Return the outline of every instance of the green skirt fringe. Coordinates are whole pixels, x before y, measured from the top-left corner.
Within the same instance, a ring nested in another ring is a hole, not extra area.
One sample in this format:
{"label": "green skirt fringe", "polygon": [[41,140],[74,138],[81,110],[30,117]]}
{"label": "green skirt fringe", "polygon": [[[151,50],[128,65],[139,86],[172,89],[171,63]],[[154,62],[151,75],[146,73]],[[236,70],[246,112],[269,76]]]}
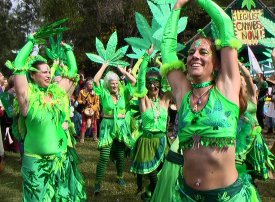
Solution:
{"label": "green skirt fringe", "polygon": [[116,139],[120,142],[124,142],[127,147],[132,148],[134,144],[134,140],[131,135],[131,132],[130,127],[127,120],[125,119],[117,119],[116,124],[114,123],[114,119],[111,119],[103,118],[100,125],[100,132],[99,136],[98,149],[102,148],[103,147],[108,147],[112,145],[114,139]]}
{"label": "green skirt fringe", "polygon": [[77,166],[78,160],[77,154],[73,148],[69,148],[67,152],[62,154],[58,154],[47,156],[40,156],[32,154],[25,154],[23,157],[22,167],[21,171],[23,180],[23,202],[39,202],[41,201],[46,202],[60,201],[65,202],[69,201],[80,202],[86,201],[86,197],[85,184],[83,177],[79,170]]}

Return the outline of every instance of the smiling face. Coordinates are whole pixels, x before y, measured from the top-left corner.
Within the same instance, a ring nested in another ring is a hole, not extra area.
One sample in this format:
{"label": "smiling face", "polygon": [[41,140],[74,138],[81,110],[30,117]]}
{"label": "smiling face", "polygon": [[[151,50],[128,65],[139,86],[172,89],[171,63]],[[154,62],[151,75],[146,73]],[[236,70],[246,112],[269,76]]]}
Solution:
{"label": "smiling face", "polygon": [[37,67],[37,68],[39,71],[40,72],[36,72],[32,74],[31,73],[31,77],[38,86],[45,88],[49,86],[50,82],[50,67],[45,63],[43,64],[39,64]]}
{"label": "smiling face", "polygon": [[190,48],[188,52],[187,63],[187,69],[190,76],[195,82],[197,81],[202,82],[209,81],[213,79],[213,72],[217,65],[217,58],[214,46],[212,45],[210,40],[203,38],[201,38],[195,41],[194,41]]}
{"label": "smiling face", "polygon": [[110,85],[108,85],[110,93],[112,94],[116,94],[118,91],[118,80],[109,80],[108,84]]}

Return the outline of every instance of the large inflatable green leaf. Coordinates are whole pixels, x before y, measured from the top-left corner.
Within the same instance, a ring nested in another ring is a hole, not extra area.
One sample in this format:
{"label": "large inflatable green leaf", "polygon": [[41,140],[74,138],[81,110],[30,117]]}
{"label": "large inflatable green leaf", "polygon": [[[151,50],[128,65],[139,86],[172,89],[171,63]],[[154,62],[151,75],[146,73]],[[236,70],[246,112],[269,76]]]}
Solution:
{"label": "large inflatable green leaf", "polygon": [[103,44],[96,36],[96,49],[100,57],[101,56],[105,61],[106,59],[106,52]]}
{"label": "large inflatable green leaf", "polygon": [[97,63],[99,63],[103,64],[104,63],[104,59],[101,57],[95,54],[91,53],[86,53],[87,57],[91,60]]}
{"label": "large inflatable green leaf", "polygon": [[149,48],[151,45],[151,43],[144,39],[143,38],[129,37],[130,38],[125,38],[125,41],[128,43],[132,46],[136,48],[144,49],[145,50],[149,49]]}
{"label": "large inflatable green leaf", "polygon": [[258,18],[260,19],[260,21],[267,31],[275,37],[275,22],[272,21],[262,16]]}
{"label": "large inflatable green leaf", "polygon": [[271,48],[275,48],[275,38],[263,38],[265,39],[261,39],[260,38],[259,43],[267,47]]}
{"label": "large inflatable green leaf", "polygon": [[115,66],[115,67],[119,64],[124,64],[123,67],[127,66],[130,64],[129,63],[121,61],[121,60],[127,52],[128,46],[124,46],[116,51],[116,47],[118,42],[117,33],[118,32],[114,32],[110,37],[107,43],[106,49],[105,51],[104,45],[97,37],[96,40],[96,49],[98,53],[98,55],[91,53],[86,53],[87,57],[94,62],[103,64],[104,63],[109,62],[107,63],[111,66]]}

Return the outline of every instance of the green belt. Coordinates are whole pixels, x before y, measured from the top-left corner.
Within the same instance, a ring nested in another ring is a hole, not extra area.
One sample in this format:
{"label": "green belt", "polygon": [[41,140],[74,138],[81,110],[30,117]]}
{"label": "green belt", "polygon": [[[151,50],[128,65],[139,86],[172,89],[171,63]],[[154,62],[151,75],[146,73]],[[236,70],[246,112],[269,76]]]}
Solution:
{"label": "green belt", "polygon": [[191,198],[196,201],[208,201],[215,202],[226,201],[232,198],[240,192],[244,185],[243,181],[239,178],[231,185],[227,187],[223,188],[216,189],[212,190],[203,191],[199,190],[196,190],[188,186],[185,182],[182,175],[180,175],[179,181],[181,189],[180,188],[180,193],[183,194],[187,195]]}
{"label": "green belt", "polygon": [[166,136],[166,132],[156,131],[157,132],[151,131],[144,131],[142,137],[149,138],[161,138]]}

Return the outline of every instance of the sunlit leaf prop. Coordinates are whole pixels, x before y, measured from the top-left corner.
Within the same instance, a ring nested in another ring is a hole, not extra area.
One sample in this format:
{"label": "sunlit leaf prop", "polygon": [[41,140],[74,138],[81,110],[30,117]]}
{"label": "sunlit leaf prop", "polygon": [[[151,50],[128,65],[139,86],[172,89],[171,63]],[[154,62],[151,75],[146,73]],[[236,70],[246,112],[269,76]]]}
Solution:
{"label": "sunlit leaf prop", "polygon": [[128,45],[120,48],[116,51],[116,47],[118,42],[117,36],[117,32],[114,32],[109,39],[106,49],[105,49],[103,44],[97,37],[96,40],[96,49],[98,53],[98,55],[91,53],[86,53],[87,57],[91,60],[97,63],[101,63],[102,64],[108,62],[109,65],[117,67],[118,65],[124,67],[129,66],[129,63],[121,60],[123,58],[127,51],[128,47]]}
{"label": "sunlit leaf prop", "polygon": [[61,27],[59,26],[68,20],[67,18],[55,22],[49,25],[41,27],[39,30],[39,31],[34,34],[35,42],[37,44],[46,44],[46,40],[51,36],[53,36],[57,34],[61,33],[69,29],[68,27]]}
{"label": "sunlit leaf prop", "polygon": [[[154,46],[154,50],[159,51],[160,51],[160,46],[161,44],[164,27],[172,10],[172,6],[171,4],[161,5],[156,5],[150,1],[147,1],[148,4],[151,11],[153,15],[151,26],[150,26],[145,17],[140,14],[141,13],[136,12],[136,22],[138,30],[142,38],[133,37],[125,38],[125,41],[129,43],[132,47],[143,50],[143,51],[149,49],[152,43]],[[187,22],[187,18],[183,17],[179,19],[179,24],[178,33],[180,33],[185,29]],[[177,51],[183,50],[184,46],[185,45],[179,44],[178,43]],[[130,57],[132,56],[131,54]]]}
{"label": "sunlit leaf prop", "polygon": [[260,39],[259,42],[260,43],[265,46],[271,48],[275,48],[275,22],[273,22],[270,20],[262,16],[258,19],[260,19],[260,21],[265,28],[273,37],[274,38],[270,38]]}
{"label": "sunlit leaf prop", "polygon": [[154,3],[157,4],[161,5],[162,4],[173,4],[177,1],[175,0],[153,0]]}
{"label": "sunlit leaf prop", "polygon": [[254,1],[252,0],[243,0],[242,4],[242,8],[246,7],[248,10],[251,10],[252,5],[255,9],[256,6]]}
{"label": "sunlit leaf prop", "polygon": [[[274,49],[275,47],[275,22],[273,22],[270,20],[262,16],[259,18],[261,23],[265,28],[273,37],[274,38],[267,38],[261,39],[260,38],[259,43],[267,47],[266,52],[262,52],[268,57],[267,61],[272,62],[271,55],[273,47]],[[270,48],[272,49],[269,49]]]}

